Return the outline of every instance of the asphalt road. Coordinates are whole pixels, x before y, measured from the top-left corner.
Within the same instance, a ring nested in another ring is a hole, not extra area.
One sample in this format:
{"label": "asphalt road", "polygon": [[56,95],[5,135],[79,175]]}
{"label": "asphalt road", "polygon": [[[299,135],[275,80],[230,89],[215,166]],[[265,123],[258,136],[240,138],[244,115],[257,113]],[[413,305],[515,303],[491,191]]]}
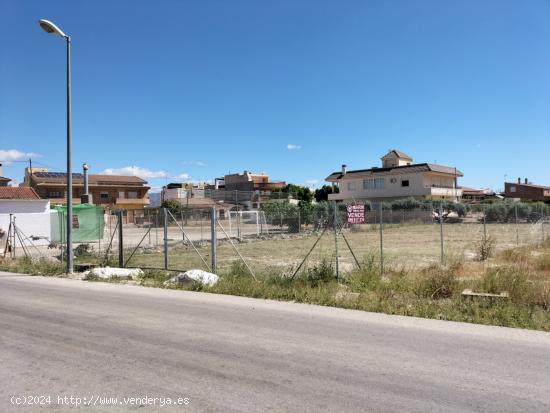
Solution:
{"label": "asphalt road", "polygon": [[[0,412],[36,411],[38,406],[23,407],[13,404],[25,396],[50,396],[50,401],[35,399],[45,411],[71,411],[68,397],[92,400],[95,406],[79,406],[86,411],[188,411],[409,412],[550,412],[550,334],[539,332],[392,316],[331,308],[217,295],[50,278],[0,274]],[[107,401],[99,398],[117,398],[116,406],[98,405]],[[159,406],[168,397],[181,406]],[[134,405],[124,397],[140,397]]]}

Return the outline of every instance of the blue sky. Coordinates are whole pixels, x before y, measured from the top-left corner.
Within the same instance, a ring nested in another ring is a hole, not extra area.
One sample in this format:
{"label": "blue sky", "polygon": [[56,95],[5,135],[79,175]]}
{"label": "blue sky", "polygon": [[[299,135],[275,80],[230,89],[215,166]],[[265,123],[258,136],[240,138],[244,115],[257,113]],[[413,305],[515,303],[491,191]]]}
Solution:
{"label": "blue sky", "polygon": [[[0,1],[0,160],[23,160],[31,153],[36,162],[62,170],[65,164],[65,52],[63,39],[43,33],[36,20],[48,18],[72,36],[74,165],[89,162],[94,173],[133,169],[157,188],[167,181],[212,179],[230,171],[267,171],[273,179],[319,186],[325,177],[345,162],[351,170],[374,166],[389,148],[399,148],[419,162],[435,162],[459,168],[466,175],[460,182],[468,186],[501,188],[504,178],[527,177],[534,182],[550,185],[550,33],[550,1],[463,0],[459,2],[418,0],[368,1],[281,0],[275,1],[91,1]],[[17,162],[7,165],[3,174],[20,181],[24,164]]]}

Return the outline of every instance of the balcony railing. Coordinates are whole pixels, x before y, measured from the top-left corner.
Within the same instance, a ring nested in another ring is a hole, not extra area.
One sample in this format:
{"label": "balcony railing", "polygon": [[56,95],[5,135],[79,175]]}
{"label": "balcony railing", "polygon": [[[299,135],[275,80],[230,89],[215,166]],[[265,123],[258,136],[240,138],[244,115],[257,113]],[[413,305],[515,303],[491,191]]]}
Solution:
{"label": "balcony railing", "polygon": [[116,205],[148,205],[151,201],[147,198],[134,198],[136,199],[128,198],[118,198],[114,201]]}

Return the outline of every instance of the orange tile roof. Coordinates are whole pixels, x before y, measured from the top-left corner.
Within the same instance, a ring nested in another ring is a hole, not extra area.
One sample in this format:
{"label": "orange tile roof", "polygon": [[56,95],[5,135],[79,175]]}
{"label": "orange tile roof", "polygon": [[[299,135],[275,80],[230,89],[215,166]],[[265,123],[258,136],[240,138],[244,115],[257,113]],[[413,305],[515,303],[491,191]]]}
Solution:
{"label": "orange tile roof", "polygon": [[27,187],[11,187],[5,186],[7,187],[0,187],[0,199],[14,199],[29,200],[33,200],[40,199],[39,195],[35,192],[33,188]]}

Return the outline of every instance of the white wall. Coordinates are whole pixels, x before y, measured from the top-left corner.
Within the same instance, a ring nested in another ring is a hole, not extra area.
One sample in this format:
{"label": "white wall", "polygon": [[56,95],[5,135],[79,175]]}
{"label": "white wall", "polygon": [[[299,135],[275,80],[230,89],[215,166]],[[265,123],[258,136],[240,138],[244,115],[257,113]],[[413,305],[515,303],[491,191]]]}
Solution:
{"label": "white wall", "polygon": [[[339,186],[340,190],[339,194],[334,194],[329,199],[377,198],[389,198],[398,197],[421,196],[429,192],[423,185],[423,177],[422,173],[402,173],[398,174],[375,174],[355,178],[347,177],[339,181]],[[363,179],[384,178],[384,188],[376,189],[363,189]],[[348,182],[355,182],[355,191],[348,191]],[[409,180],[409,187],[403,187],[400,185],[402,180]],[[396,182],[391,182],[393,178]]]}
{"label": "white wall", "polygon": [[45,213],[49,211],[50,207],[49,200],[42,199],[34,200],[0,199],[0,214],[21,213]]}
{"label": "white wall", "polygon": [[[10,213],[15,217],[15,222],[17,227],[20,231],[22,238],[27,237],[40,237],[40,239],[31,242],[35,245],[48,245],[51,236],[49,200],[0,200],[0,229],[7,233],[9,227]],[[0,245],[4,245],[6,235],[3,235]],[[31,240],[24,241],[26,246],[30,246]],[[20,247],[20,241],[16,238],[16,247]]]}
{"label": "white wall", "polygon": [[[339,181],[339,194],[329,194],[329,200],[364,199],[416,197],[445,196],[456,196],[452,189],[445,189],[453,187],[454,177],[441,174],[424,172],[408,173],[398,173],[385,173],[374,174],[357,177],[347,176]],[[363,179],[384,178],[384,188],[376,189],[363,189]],[[355,182],[355,191],[348,190],[348,182]],[[409,187],[403,187],[401,183],[402,180],[409,180]]]}

